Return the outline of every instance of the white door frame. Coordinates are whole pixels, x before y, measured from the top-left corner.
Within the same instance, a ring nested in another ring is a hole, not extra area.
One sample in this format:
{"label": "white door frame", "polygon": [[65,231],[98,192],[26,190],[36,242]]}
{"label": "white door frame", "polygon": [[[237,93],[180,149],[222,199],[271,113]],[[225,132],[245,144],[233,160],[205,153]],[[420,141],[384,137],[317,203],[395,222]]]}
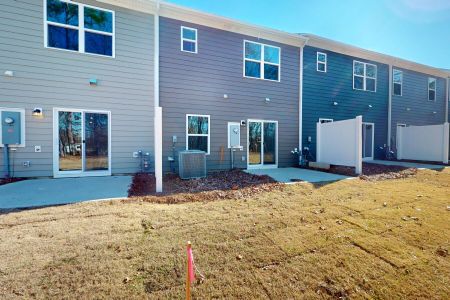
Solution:
{"label": "white door frame", "polygon": [[[374,160],[374,148],[375,150],[374,137],[375,127],[374,123],[366,122],[362,122],[362,124],[363,126],[370,125],[372,126],[372,156],[370,157],[364,157],[364,150],[363,153],[363,161],[367,161]],[[362,140],[363,146],[365,141],[363,140],[363,142]]]}
{"label": "white door frame", "polygon": [[[111,159],[112,155],[111,150],[111,111],[88,109],[58,108],[54,107],[53,110],[53,174],[54,178],[75,177],[109,176],[111,175]],[[84,171],[85,165],[85,143],[83,143],[82,148],[82,169],[79,171],[60,171],[59,168],[59,111],[74,112],[78,112],[82,114],[82,120],[81,124],[82,130],[82,140],[85,140],[85,119],[84,117],[85,113],[93,113],[108,114],[108,170],[96,171]]]}
{"label": "white door frame", "polygon": [[[278,168],[278,129],[279,131],[278,121],[272,120],[250,119],[248,119],[247,122],[247,169],[269,169]],[[249,154],[249,145],[250,147],[249,138],[249,130],[250,124],[251,122],[260,123],[262,124],[261,131],[261,164],[255,165],[250,165]],[[264,123],[276,123],[275,140],[275,164],[268,165],[264,165]]]}

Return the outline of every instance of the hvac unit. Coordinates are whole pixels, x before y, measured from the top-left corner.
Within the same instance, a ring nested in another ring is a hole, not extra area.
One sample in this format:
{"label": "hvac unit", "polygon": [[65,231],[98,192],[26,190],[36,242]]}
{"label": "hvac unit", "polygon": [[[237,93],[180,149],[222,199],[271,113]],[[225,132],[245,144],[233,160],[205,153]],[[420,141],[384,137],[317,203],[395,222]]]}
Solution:
{"label": "hvac unit", "polygon": [[202,178],[206,177],[206,154],[204,151],[192,150],[186,151],[179,151],[179,176],[183,179]]}

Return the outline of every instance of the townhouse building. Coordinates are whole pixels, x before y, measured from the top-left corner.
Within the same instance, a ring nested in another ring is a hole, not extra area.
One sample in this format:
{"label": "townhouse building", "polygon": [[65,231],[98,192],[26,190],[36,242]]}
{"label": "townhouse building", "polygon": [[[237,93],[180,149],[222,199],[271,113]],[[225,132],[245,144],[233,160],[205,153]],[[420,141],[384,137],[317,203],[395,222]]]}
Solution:
{"label": "townhouse building", "polygon": [[[20,143],[9,145],[9,165],[14,177],[35,177],[98,176],[133,173],[140,170],[139,153],[147,153],[151,163],[148,171],[155,172],[159,180],[163,172],[178,171],[177,154],[183,150],[201,150],[207,152],[207,170],[228,169],[232,166],[245,169],[287,167],[299,164],[293,149],[306,150],[314,160],[316,144],[316,122],[329,122],[363,116],[364,159],[383,158],[385,147],[395,148],[397,126],[440,124],[448,120],[448,80],[450,72],[359,48],[309,34],[288,33],[197,11],[169,3],[150,0],[23,0],[19,1],[7,0],[0,5],[0,22],[4,25],[0,37],[0,112],[17,113],[20,118]],[[5,168],[5,150],[0,155],[0,167]],[[8,127],[2,122],[1,132]]]}

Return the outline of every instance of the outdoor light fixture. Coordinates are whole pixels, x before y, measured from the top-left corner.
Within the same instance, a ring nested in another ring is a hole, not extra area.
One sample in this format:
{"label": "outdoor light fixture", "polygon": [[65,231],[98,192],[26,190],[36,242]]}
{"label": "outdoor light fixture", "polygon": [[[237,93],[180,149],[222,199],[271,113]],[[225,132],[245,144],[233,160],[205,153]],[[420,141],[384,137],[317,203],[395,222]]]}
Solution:
{"label": "outdoor light fixture", "polygon": [[373,107],[370,103],[368,106],[369,109]]}
{"label": "outdoor light fixture", "polygon": [[96,78],[92,78],[89,80],[89,84],[92,86],[97,86],[98,84],[98,82]]}
{"label": "outdoor light fixture", "polygon": [[405,109],[408,111],[412,110],[408,107],[408,108]]}
{"label": "outdoor light fixture", "polygon": [[435,111],[433,111],[433,114],[437,114],[437,112]]}
{"label": "outdoor light fixture", "polygon": [[43,109],[41,108],[34,108],[32,112],[32,116],[38,117],[42,117],[43,115]]}
{"label": "outdoor light fixture", "polygon": [[9,77],[14,77],[14,72],[9,70],[8,70],[4,72],[4,76]]}
{"label": "outdoor light fixture", "polygon": [[224,94],[223,97],[224,99],[228,99],[229,98],[228,94]]}
{"label": "outdoor light fixture", "polygon": [[266,103],[268,103],[272,100],[270,98],[265,98]]}
{"label": "outdoor light fixture", "polygon": [[333,104],[333,106],[338,106],[338,102],[334,101]]}

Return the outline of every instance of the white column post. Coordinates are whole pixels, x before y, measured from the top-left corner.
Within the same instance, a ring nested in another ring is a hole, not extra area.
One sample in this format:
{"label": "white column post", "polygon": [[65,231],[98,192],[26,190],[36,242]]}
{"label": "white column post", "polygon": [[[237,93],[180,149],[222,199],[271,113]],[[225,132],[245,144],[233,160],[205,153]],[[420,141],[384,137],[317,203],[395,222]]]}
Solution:
{"label": "white column post", "polygon": [[449,107],[449,92],[450,78],[447,78],[446,81],[446,96],[445,113],[445,122],[449,122],[448,118],[449,112],[450,114]]}
{"label": "white column post", "polygon": [[361,174],[362,172],[362,116],[357,116],[355,119],[355,139],[356,143],[355,148],[355,156],[356,154],[355,161],[355,173],[357,174]]}
{"label": "white column post", "polygon": [[158,0],[156,2],[156,8],[154,16],[154,143],[155,165],[156,189],[157,194],[163,192],[163,183],[162,160],[162,109],[160,106],[159,76],[159,42],[160,38],[159,33],[159,19],[160,1]]}
{"label": "white column post", "polygon": [[404,127],[402,126],[397,126],[396,140],[397,142],[397,159],[400,160],[402,159],[403,141],[403,131]]}
{"label": "white column post", "polygon": [[321,127],[322,125],[319,121],[316,125],[316,160],[317,162],[321,162]]}
{"label": "white column post", "polygon": [[449,160],[449,137],[450,133],[449,128],[449,124],[450,123],[446,122],[443,127],[443,149],[443,162],[444,164],[448,164]]}

